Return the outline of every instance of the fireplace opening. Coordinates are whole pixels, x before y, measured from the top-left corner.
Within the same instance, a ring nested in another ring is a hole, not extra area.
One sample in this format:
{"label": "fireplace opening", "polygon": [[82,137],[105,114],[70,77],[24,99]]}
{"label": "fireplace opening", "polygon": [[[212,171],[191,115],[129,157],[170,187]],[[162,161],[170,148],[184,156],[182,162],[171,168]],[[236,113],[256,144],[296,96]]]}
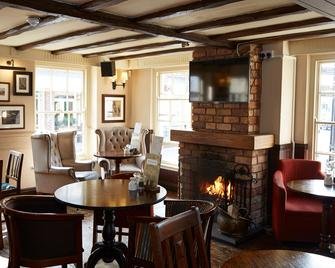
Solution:
{"label": "fireplace opening", "polygon": [[[260,229],[260,225],[255,220],[255,212],[251,209],[259,207],[254,205],[260,201],[253,191],[253,187],[258,181],[253,177],[248,165],[229,162],[222,159],[213,157],[207,158],[200,157],[194,158],[183,159],[183,165],[189,165],[190,174],[188,174],[192,179],[187,184],[185,180],[179,182],[179,189],[181,198],[203,199],[212,201],[217,204],[218,208],[213,227],[213,237],[216,239],[226,241],[233,244],[237,244],[246,239]],[[181,178],[185,174],[180,174]]]}

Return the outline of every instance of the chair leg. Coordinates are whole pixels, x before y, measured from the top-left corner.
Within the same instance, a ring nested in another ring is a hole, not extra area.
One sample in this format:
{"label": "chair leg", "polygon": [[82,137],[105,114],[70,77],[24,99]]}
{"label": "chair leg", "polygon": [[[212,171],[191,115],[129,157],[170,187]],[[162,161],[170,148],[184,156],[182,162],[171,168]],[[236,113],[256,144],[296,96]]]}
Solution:
{"label": "chair leg", "polygon": [[0,209],[0,221],[1,225],[0,228],[1,226],[0,231],[0,249],[1,251],[4,247],[3,237],[2,222],[2,209]]}

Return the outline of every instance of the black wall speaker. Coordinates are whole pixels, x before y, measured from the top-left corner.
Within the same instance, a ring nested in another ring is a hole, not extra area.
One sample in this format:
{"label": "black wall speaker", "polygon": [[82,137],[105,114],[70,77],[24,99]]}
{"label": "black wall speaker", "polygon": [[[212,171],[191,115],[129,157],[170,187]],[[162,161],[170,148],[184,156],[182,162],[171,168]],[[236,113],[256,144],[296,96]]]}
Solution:
{"label": "black wall speaker", "polygon": [[102,62],[100,63],[101,67],[101,76],[103,77],[114,76],[115,74],[115,61],[105,61],[107,62]]}

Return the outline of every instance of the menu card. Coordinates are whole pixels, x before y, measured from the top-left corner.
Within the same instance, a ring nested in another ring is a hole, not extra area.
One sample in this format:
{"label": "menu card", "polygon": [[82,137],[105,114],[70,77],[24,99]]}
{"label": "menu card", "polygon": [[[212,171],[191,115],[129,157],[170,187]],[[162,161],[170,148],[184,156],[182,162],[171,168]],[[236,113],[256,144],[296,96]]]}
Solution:
{"label": "menu card", "polygon": [[161,153],[163,142],[163,137],[157,136],[153,136],[152,141],[150,148],[150,153],[153,154],[160,155]]}
{"label": "menu card", "polygon": [[135,125],[130,144],[132,149],[135,148],[136,148],[139,153],[140,151],[140,138],[142,123],[138,122],[136,122]]}
{"label": "menu card", "polygon": [[146,157],[144,165],[144,170],[145,184],[147,189],[152,190],[156,190],[158,185],[158,181],[160,170],[161,159],[161,155],[154,154],[150,153],[149,153],[145,155],[147,156]]}

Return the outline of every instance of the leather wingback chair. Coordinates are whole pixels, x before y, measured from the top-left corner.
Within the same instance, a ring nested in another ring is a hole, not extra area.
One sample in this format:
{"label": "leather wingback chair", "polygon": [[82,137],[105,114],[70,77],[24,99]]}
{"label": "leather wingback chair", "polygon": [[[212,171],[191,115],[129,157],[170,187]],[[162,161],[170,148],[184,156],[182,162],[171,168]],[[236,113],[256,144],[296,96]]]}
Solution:
{"label": "leather wingback chair", "polygon": [[96,172],[92,170],[93,166],[92,162],[87,162],[81,163],[75,161],[75,148],[74,139],[76,132],[72,131],[69,133],[36,133],[31,136],[32,144],[34,168],[37,193],[53,194],[55,190],[64,185],[82,180],[95,179],[98,177]]}
{"label": "leather wingback chair", "polygon": [[322,208],[322,204],[321,200],[292,191],[286,187],[287,182],[292,180],[307,179],[323,179],[324,175],[321,171],[321,163],[317,161],[300,159],[287,159],[285,160],[280,160],[279,167],[273,177],[272,227],[276,240],[281,241],[317,242],[320,240]]}
{"label": "leather wingback chair", "polygon": [[[95,133],[97,134],[98,138],[98,151],[102,152],[109,151],[120,151],[128,144],[130,144],[132,136],[133,130],[129,128],[125,127],[113,127],[109,128],[104,128],[96,129]],[[126,160],[122,162],[120,168],[120,172],[133,172],[142,171],[142,167],[145,159],[145,155],[148,150],[148,144],[150,144],[149,137],[150,130],[146,129],[142,129],[140,137],[140,152],[142,156],[132,159]],[[114,160],[101,159],[99,162],[100,167],[104,169],[105,174],[114,168]]]}

